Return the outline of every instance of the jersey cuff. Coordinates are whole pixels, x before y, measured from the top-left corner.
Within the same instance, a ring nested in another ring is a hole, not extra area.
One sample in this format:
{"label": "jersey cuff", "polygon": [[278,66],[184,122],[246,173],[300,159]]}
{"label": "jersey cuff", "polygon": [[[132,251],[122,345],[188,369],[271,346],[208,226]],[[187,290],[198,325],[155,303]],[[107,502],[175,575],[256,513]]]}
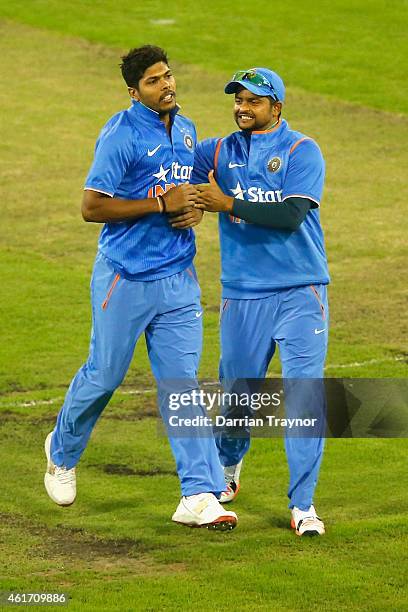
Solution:
{"label": "jersey cuff", "polygon": [[103,190],[87,186],[86,187],[85,185],[84,190],[88,190],[96,192],[101,193],[110,197],[113,197],[114,195],[114,194]]}
{"label": "jersey cuff", "polygon": [[300,194],[291,194],[285,196],[282,201],[284,202],[286,200],[293,197],[307,199],[313,202],[317,205],[318,208],[320,208],[320,201],[308,195]]}

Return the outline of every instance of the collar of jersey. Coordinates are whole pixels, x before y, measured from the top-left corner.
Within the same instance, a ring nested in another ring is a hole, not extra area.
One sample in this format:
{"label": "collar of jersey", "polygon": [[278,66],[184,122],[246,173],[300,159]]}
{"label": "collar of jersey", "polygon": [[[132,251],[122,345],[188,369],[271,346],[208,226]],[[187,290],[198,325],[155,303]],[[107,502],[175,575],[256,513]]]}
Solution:
{"label": "collar of jersey", "polygon": [[258,135],[276,135],[281,132],[281,131],[287,127],[287,123],[284,119],[280,119],[278,124],[274,127],[272,129],[259,131],[256,130],[251,133],[251,136]]}
{"label": "collar of jersey", "polygon": [[[148,107],[139,101],[132,99],[132,105],[129,110],[131,116],[135,117],[139,120],[140,118],[144,119],[148,122],[158,125],[164,125],[160,118],[159,113]],[[170,118],[172,122],[175,116],[178,112],[180,107],[177,104],[176,107],[170,111]]]}

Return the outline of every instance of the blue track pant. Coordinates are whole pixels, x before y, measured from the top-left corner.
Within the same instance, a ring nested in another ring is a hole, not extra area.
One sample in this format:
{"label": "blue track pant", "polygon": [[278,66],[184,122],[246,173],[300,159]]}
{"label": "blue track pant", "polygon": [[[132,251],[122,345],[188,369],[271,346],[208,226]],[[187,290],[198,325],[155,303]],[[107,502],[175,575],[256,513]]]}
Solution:
{"label": "blue track pant", "polygon": [[[283,376],[285,380],[285,405],[288,416],[300,416],[302,409],[301,402],[307,404],[311,398],[318,401],[315,414],[324,418],[325,406],[323,383],[323,371],[327,348],[329,319],[326,285],[317,285],[282,290],[266,298],[256,299],[223,299],[221,310],[221,345],[220,378],[226,391],[230,390],[236,379],[255,378],[264,379],[278,343]],[[323,452],[324,437],[294,437],[286,436],[285,443],[290,475],[288,494],[290,507],[296,506],[304,511],[312,504]],[[216,439],[221,462],[225,466],[237,464],[248,450],[250,443],[249,432],[241,438],[234,438],[224,431]],[[227,406],[224,413],[229,411]]]}
{"label": "blue track pant", "polygon": [[[59,414],[52,438],[51,453],[54,464],[71,468],[77,464],[85,448],[94,425],[116,389],[124,379],[132,358],[137,340],[144,331],[152,370],[157,381],[178,380],[178,391],[182,392],[198,385],[196,379],[202,344],[202,310],[200,302],[200,290],[192,267],[177,274],[156,281],[136,282],[120,277],[102,255],[97,255],[91,283],[91,294],[93,322],[88,360],[80,369],[72,381]],[[171,437],[170,442],[175,459],[183,496],[203,492],[213,492],[218,496],[225,488],[224,477],[213,436]],[[167,408],[164,404],[165,394],[159,392],[159,407],[166,420]],[[159,388],[167,385],[161,382]]]}

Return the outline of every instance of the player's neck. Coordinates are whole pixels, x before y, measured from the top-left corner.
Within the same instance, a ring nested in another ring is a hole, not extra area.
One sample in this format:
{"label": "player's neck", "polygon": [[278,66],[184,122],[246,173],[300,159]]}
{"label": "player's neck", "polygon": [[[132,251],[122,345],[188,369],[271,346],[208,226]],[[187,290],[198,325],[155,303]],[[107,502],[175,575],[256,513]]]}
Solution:
{"label": "player's neck", "polygon": [[265,132],[273,130],[279,123],[280,122],[280,118],[277,119],[277,120],[268,126],[265,127],[260,130],[254,130],[256,133],[256,131]]}
{"label": "player's neck", "polygon": [[167,114],[159,115],[160,119],[164,124],[167,132],[168,132],[169,135],[171,131],[171,122],[170,115],[169,113],[165,113]]}
{"label": "player's neck", "polygon": [[263,129],[246,130],[242,130],[242,131],[245,135],[246,136],[250,138],[252,134],[253,133],[268,132],[273,130],[279,124],[280,120],[280,118],[278,118],[278,120],[271,124],[262,128]]}
{"label": "player's neck", "polygon": [[280,120],[280,118],[279,118],[267,128],[265,129],[267,130],[271,130],[279,124]]}

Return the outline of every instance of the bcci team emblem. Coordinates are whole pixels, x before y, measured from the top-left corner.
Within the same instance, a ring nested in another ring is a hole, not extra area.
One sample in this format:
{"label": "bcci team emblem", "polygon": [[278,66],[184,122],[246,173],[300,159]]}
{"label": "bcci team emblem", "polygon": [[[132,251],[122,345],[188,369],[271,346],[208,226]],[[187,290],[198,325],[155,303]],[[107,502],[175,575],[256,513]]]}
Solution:
{"label": "bcci team emblem", "polygon": [[192,136],[189,134],[185,134],[184,137],[184,143],[187,148],[191,151],[193,150],[194,142]]}
{"label": "bcci team emblem", "polygon": [[269,171],[274,173],[278,172],[281,167],[282,163],[282,160],[278,157],[272,157],[268,162],[267,167]]}

